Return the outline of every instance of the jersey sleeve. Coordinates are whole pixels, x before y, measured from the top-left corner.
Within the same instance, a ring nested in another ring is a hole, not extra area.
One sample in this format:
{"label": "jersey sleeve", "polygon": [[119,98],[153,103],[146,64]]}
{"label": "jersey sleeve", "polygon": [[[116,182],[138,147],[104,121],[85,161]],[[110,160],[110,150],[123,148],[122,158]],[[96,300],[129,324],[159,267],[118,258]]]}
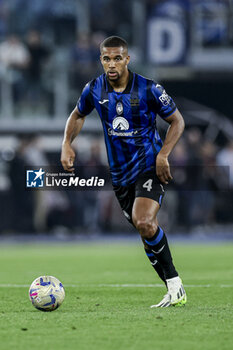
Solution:
{"label": "jersey sleeve", "polygon": [[163,87],[164,86],[158,85],[160,84],[153,83],[151,89],[152,97],[153,101],[153,105],[155,108],[160,117],[164,119],[168,117],[174,113],[177,108],[175,103],[172,98],[168,95]]}
{"label": "jersey sleeve", "polygon": [[77,103],[77,107],[80,113],[84,116],[85,116],[91,113],[94,108],[93,96],[92,95],[90,87],[90,83],[87,83],[85,86]]}

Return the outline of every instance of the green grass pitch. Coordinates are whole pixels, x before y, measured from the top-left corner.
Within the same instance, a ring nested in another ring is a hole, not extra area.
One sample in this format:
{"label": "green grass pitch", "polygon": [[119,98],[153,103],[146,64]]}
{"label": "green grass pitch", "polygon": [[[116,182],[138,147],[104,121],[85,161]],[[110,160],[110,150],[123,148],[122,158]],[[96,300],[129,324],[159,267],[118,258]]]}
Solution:
{"label": "green grass pitch", "polygon": [[[159,302],[165,292],[165,287],[155,285],[160,283],[139,243],[100,243],[29,245],[2,245],[0,251],[0,349],[45,349],[116,350],[142,350],[146,349],[175,350],[207,350],[211,349],[226,350],[233,348],[233,245],[200,245],[176,244],[171,246],[176,266],[179,271],[185,284],[188,298],[187,304],[184,308],[150,309],[150,305]],[[56,311],[49,313],[40,312],[33,307],[28,298],[28,287],[33,280],[40,275],[54,275],[63,282],[66,292],[66,297],[62,306]]]}

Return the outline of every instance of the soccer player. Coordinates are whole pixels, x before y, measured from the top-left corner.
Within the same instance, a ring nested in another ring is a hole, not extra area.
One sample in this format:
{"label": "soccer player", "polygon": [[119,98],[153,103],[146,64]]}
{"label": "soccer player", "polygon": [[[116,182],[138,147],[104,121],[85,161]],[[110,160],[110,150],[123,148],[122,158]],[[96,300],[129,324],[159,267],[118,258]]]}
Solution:
{"label": "soccer player", "polygon": [[[157,84],[153,81],[133,72],[128,69],[129,59],[127,42],[120,37],[112,36],[104,40],[100,46],[100,59],[105,73],[86,84],[78,101],[77,105],[68,118],[65,129],[62,147],[61,160],[64,170],[73,171],[75,155],[71,143],[81,130],[86,116],[95,108],[100,116],[103,128],[113,187],[118,200],[125,216],[134,226],[140,234],[144,245],[145,251],[153,267],[167,287],[167,292],[159,304],[150,306],[154,307],[183,306],[186,302],[186,294],[180,278],[174,266],[167,239],[163,229],[158,225],[157,215],[161,205],[164,194],[164,186],[172,179],[168,159],[168,157],[179,139],[184,129],[184,121],[174,102],[161,85]],[[156,114],[170,124],[163,144],[156,128]]]}

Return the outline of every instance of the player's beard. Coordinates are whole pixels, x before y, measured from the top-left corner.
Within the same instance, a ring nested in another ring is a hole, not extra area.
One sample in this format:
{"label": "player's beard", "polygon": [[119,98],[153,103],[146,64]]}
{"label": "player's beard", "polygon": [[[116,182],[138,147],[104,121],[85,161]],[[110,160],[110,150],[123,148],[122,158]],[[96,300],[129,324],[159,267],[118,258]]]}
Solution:
{"label": "player's beard", "polygon": [[118,72],[114,71],[115,75],[113,76],[112,76],[109,74],[114,72],[107,72],[107,76],[109,80],[115,81],[119,80],[120,76]]}

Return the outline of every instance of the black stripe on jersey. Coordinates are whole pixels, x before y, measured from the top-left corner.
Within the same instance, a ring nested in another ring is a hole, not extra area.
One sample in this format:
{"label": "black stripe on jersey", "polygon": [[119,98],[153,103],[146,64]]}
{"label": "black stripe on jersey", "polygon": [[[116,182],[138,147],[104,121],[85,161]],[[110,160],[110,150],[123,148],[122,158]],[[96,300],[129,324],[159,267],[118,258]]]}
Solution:
{"label": "black stripe on jersey", "polygon": [[[108,131],[104,122],[104,120],[109,120],[109,114],[108,116],[109,109],[105,106],[102,104],[100,104],[101,116],[102,123],[103,127],[105,130],[104,134],[106,145],[110,166],[111,166],[111,158],[114,159],[115,164],[118,159],[117,153],[115,148],[110,146],[112,145],[110,143],[108,140]],[[106,91],[106,87],[104,83],[103,82],[101,89],[101,101],[106,100],[104,99],[109,100],[108,92]]]}
{"label": "black stripe on jersey", "polygon": [[[143,159],[141,160],[139,170],[140,168],[140,174],[146,167],[146,150],[143,142],[143,145],[142,142],[140,135],[138,137],[134,136],[135,145],[138,150],[137,152],[138,154],[140,149],[140,159]],[[140,125],[142,116],[140,114],[140,103],[135,105],[131,105],[132,120],[133,126],[133,130],[136,130],[136,125]],[[134,86],[133,90],[130,96],[130,99],[135,101],[139,101],[139,81],[137,73],[136,75],[135,73]]]}
{"label": "black stripe on jersey", "polygon": [[[124,142],[123,143],[120,137],[118,141],[120,145],[120,146],[123,151],[123,154],[125,162],[127,176],[127,180],[126,181],[130,178],[131,178],[132,174],[132,169],[130,169],[128,165],[131,159],[132,152],[133,154],[135,150],[135,147],[132,145],[128,144]],[[117,100],[117,102],[115,103],[121,102],[123,105],[123,98],[121,95]]]}
{"label": "black stripe on jersey", "polygon": [[[103,121],[102,123],[105,130],[105,136],[106,146],[108,151],[109,159],[110,166],[112,166],[112,162],[111,159],[113,159],[113,163],[118,164],[116,163],[121,164],[121,161],[119,161],[119,156],[115,147],[114,147],[109,139],[112,136],[108,136],[108,131],[104,122],[104,120],[108,120],[109,122],[109,108],[106,108],[106,105],[101,105],[101,113]],[[121,160],[124,159],[124,164],[125,168],[124,172],[127,174],[126,178],[126,182],[127,184],[127,179],[131,177],[132,170],[129,167],[128,163],[130,159],[127,157],[131,157],[131,153],[129,151],[128,147],[122,142],[120,136],[116,142],[119,145],[117,146],[122,148],[121,156]],[[110,97],[107,92],[113,91],[113,89],[109,83],[105,76],[103,80],[103,83],[101,91],[101,100],[102,100],[106,99],[110,101],[111,98],[114,99],[114,96]],[[129,86],[131,90],[133,79],[133,73],[130,72],[130,80],[128,84],[126,89],[129,88]],[[122,98],[122,97],[118,98],[116,103],[120,101],[123,103]],[[126,90],[124,92],[125,93]]]}
{"label": "black stripe on jersey", "polygon": [[[123,152],[122,155],[124,159],[125,164],[123,165],[126,167],[125,171],[127,174],[127,176],[126,183],[130,177],[131,178],[132,173],[132,169],[129,167],[129,163],[131,159],[131,155],[133,152],[132,153],[132,148],[135,149],[134,146],[127,144],[126,143],[122,141],[121,137],[119,137],[118,140],[118,146],[120,146]],[[119,102],[121,102],[123,105],[123,99],[124,99],[122,95],[118,98],[117,97],[116,104]]]}
{"label": "black stripe on jersey", "polygon": [[[153,101],[154,97],[151,91],[153,82],[152,80],[147,79],[146,84],[147,84],[146,93],[148,108],[148,110],[150,110],[154,112],[155,114],[157,113],[155,109],[154,103]],[[151,140],[153,151],[156,158],[158,152],[157,151],[154,142]],[[156,119],[155,117],[154,124],[154,129],[157,130],[156,123]]]}
{"label": "black stripe on jersey", "polygon": [[[157,115],[157,112],[155,108],[154,96],[153,95],[151,91],[153,83],[155,83],[151,80],[147,79],[146,84],[147,84],[146,93],[148,108],[148,110],[153,111],[155,115],[156,113]],[[155,130],[156,128],[156,118],[154,124]]]}

